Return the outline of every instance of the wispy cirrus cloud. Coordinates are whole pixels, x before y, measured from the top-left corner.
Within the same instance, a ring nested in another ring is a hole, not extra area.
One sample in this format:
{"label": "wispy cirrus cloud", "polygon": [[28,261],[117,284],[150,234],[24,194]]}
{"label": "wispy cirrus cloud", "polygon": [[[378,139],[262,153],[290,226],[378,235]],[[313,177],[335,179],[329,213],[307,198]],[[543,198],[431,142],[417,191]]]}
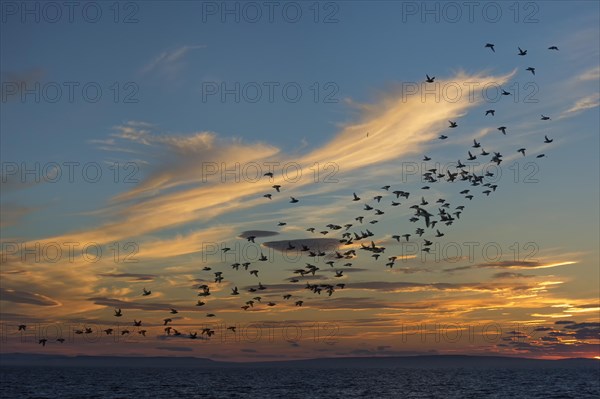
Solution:
{"label": "wispy cirrus cloud", "polygon": [[576,79],[579,81],[593,81],[598,82],[600,79],[600,66],[596,66],[589,69],[578,75],[577,75]]}
{"label": "wispy cirrus cloud", "polygon": [[559,115],[557,119],[560,119],[573,116],[582,112],[586,110],[595,108],[600,106],[600,93],[596,93],[591,95],[587,96],[576,101],[576,103],[570,108],[566,110]]}
{"label": "wispy cirrus cloud", "polygon": [[181,72],[185,65],[184,58],[190,51],[208,47],[205,45],[185,45],[168,50],[162,52],[143,67],[140,71],[144,74],[155,72],[165,76],[170,79],[174,78]]}
{"label": "wispy cirrus cloud", "polygon": [[[541,269],[550,268],[575,264],[578,262],[574,261],[552,262],[531,261],[499,261],[495,262],[489,262],[472,265],[462,266],[452,268],[444,269],[445,272],[453,272],[474,269],[480,268],[481,269],[489,268],[512,269]],[[513,276],[505,274],[501,274],[497,277],[524,277],[522,276]]]}
{"label": "wispy cirrus cloud", "polygon": [[[241,211],[264,203],[263,192],[270,191],[273,183],[286,182],[278,175],[271,181],[223,181],[219,173],[209,176],[202,174],[202,167],[208,163],[220,165],[259,161],[278,161],[281,165],[292,161],[300,166],[300,176],[312,176],[315,162],[337,164],[341,173],[348,174],[365,167],[379,165],[401,156],[417,152],[447,127],[447,121],[478,105],[482,99],[477,96],[477,91],[472,89],[473,93],[464,93],[457,102],[424,103],[419,95],[405,97],[401,92],[390,93],[377,104],[364,106],[364,112],[359,121],[346,125],[328,144],[299,157],[282,154],[280,149],[264,143],[247,144],[237,140],[225,140],[210,132],[202,132],[189,135],[176,135],[156,134],[148,124],[128,123],[118,127],[114,136],[134,146],[143,146],[153,169],[145,180],[131,190],[115,198],[118,207],[109,211],[119,217],[100,227],[76,234],[77,238],[97,242],[104,242],[145,234],[198,220],[206,220],[234,210]],[[482,85],[492,82],[496,84],[506,82],[512,74],[497,77],[461,74],[447,80],[456,84],[477,81]],[[299,190],[315,181],[305,178],[294,184],[294,189]],[[146,196],[145,201],[123,206],[121,202],[141,197]],[[67,234],[61,238],[76,238]],[[335,190],[334,184],[328,190]],[[366,137],[366,131],[372,132]]]}

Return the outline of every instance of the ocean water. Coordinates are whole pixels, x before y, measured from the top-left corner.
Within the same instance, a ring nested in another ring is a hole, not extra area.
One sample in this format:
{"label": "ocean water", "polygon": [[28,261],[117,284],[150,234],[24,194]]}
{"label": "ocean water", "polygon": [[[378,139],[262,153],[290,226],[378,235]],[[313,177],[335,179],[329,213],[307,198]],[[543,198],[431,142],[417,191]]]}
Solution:
{"label": "ocean water", "polygon": [[0,372],[0,397],[7,398],[219,398],[369,398],[600,398],[600,386],[598,370],[590,369],[547,369],[535,370],[501,369],[489,370],[455,369],[317,369],[236,368],[231,369],[152,368],[1,367]]}

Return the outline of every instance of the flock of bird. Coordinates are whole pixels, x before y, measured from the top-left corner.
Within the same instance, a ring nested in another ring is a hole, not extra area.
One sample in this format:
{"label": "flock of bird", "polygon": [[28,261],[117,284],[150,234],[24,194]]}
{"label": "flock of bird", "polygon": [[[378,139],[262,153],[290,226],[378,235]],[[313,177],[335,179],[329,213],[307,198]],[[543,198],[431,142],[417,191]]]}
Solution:
{"label": "flock of bird", "polygon": [[[498,185],[484,182],[485,177],[495,177],[490,171],[479,175],[469,170],[460,159],[454,169],[443,172],[434,168],[424,171],[421,177],[426,184],[420,188],[421,193],[413,193],[399,189],[395,190],[387,184],[380,187],[381,193],[365,202],[362,209],[366,214],[357,215],[353,220],[341,225],[329,223],[318,233],[316,227],[305,228],[308,233],[326,235],[340,231],[337,249],[329,252],[322,250],[318,245],[313,248],[301,243],[298,249],[290,240],[284,251],[297,250],[311,260],[305,267],[296,269],[287,281],[312,294],[332,296],[336,291],[344,289],[347,284],[328,281],[313,283],[301,280],[306,276],[315,276],[318,270],[330,269],[335,272],[333,279],[344,277],[344,268],[351,268],[360,251],[367,253],[376,261],[383,257],[386,247],[376,244],[375,235],[365,224],[373,225],[379,222],[378,217],[390,211],[384,209],[384,199],[390,198],[389,207],[406,206],[414,212],[408,221],[416,226],[408,231],[390,235],[398,243],[417,239],[422,242],[421,251],[428,253],[437,238],[441,238],[447,234],[439,230],[458,222],[465,208],[464,204],[453,205],[444,198],[426,198],[424,193],[431,188],[431,184],[443,182],[462,183],[470,188],[461,187],[459,194],[470,201],[478,194],[489,196],[497,190]],[[259,281],[244,293],[235,285],[231,290],[230,296],[244,297],[240,303],[240,311],[251,311],[266,307],[274,307],[280,303],[270,294],[268,288]],[[504,156],[499,152],[485,150],[480,142],[473,138],[473,145],[466,151],[465,160],[485,159],[499,166]],[[184,337],[198,339],[198,332],[191,331],[184,334],[175,328],[172,316],[180,313],[176,308],[164,309],[169,314],[161,322],[166,336]],[[210,285],[205,283],[198,286],[196,307],[210,307],[207,301],[212,294]],[[259,269],[251,268],[252,262],[236,263],[229,265],[235,272],[246,271],[258,279]],[[284,302],[290,301],[298,308],[305,304],[305,298],[293,292],[279,296]],[[146,336],[147,330],[142,328],[142,321],[135,319],[129,324],[142,336]],[[284,189],[280,184],[270,186],[274,191],[263,196],[270,200]],[[214,283],[218,284],[225,280],[224,271],[213,271]],[[203,339],[211,337],[216,331],[205,327],[200,333]],[[386,258],[385,267],[393,268],[398,256],[390,256]],[[360,202],[365,201],[356,192],[347,198],[349,202]],[[93,334],[91,327],[80,330],[75,330],[75,334]],[[124,317],[122,308],[114,309],[114,318]],[[459,129],[458,121],[449,121],[449,129]],[[495,109],[487,109],[483,117],[495,116]],[[504,135],[509,133],[507,126],[501,126],[496,129]],[[152,292],[144,287],[140,296],[151,296]],[[244,236],[249,243],[255,243],[257,236]],[[526,148],[519,148],[514,151],[526,157]],[[484,47],[496,52],[494,43],[487,43]],[[527,56],[527,51],[518,47],[518,56]],[[425,83],[433,83],[436,78],[426,75]],[[130,329],[120,329],[121,336],[131,334]],[[258,262],[264,262],[269,259],[261,252]],[[211,266],[204,266],[201,272],[208,273],[212,271]],[[112,335],[114,330],[110,328],[101,331],[107,335]],[[544,136],[543,144],[550,144],[554,140]],[[290,203],[295,204],[301,201],[290,195]],[[449,140],[449,134],[441,134],[439,140]],[[39,340],[39,344],[45,346],[48,340],[44,338]],[[276,178],[272,172],[264,174],[271,179]],[[216,317],[215,313],[205,313],[208,318]],[[23,323],[18,327],[21,332],[27,328]],[[525,69],[535,75],[535,67]],[[540,115],[543,121],[551,120],[548,116]],[[512,94],[502,89],[502,95],[507,96]],[[224,247],[221,252],[226,253],[232,248]],[[557,46],[550,46],[549,50],[558,51]],[[226,328],[235,333],[235,325]],[[430,157],[424,156],[422,161],[431,161]],[[286,222],[279,222],[277,226],[286,226]],[[542,158],[546,154],[540,153],[535,158]],[[57,342],[63,343],[65,338],[58,338]]]}

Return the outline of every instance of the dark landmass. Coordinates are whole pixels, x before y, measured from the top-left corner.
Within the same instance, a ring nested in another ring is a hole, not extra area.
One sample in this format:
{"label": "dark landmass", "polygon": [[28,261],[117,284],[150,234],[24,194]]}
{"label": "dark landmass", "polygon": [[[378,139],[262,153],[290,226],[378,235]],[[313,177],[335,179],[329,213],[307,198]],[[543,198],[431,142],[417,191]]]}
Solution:
{"label": "dark landmass", "polygon": [[448,355],[390,357],[350,357],[279,361],[251,362],[226,362],[194,357],[130,357],[108,356],[71,356],[57,355],[8,353],[0,355],[0,366],[5,367],[13,366],[98,367],[170,367],[193,368],[370,368],[422,368],[426,369],[439,368],[466,368],[470,369],[493,368],[525,369],[576,368],[597,368],[600,372],[600,360],[581,358],[576,358],[556,360],[549,360],[513,357],[488,356]]}

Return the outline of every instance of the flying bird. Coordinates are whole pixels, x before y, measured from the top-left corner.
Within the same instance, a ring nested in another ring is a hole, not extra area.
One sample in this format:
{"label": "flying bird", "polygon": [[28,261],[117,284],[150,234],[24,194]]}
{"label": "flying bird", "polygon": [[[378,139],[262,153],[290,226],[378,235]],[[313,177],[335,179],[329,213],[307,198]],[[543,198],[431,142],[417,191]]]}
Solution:
{"label": "flying bird", "polygon": [[486,48],[490,48],[494,53],[495,51],[494,47],[495,45],[491,43],[487,43],[484,47]]}
{"label": "flying bird", "polygon": [[523,56],[525,56],[527,54],[527,50],[522,50],[519,46],[518,49],[519,51],[518,55]]}

